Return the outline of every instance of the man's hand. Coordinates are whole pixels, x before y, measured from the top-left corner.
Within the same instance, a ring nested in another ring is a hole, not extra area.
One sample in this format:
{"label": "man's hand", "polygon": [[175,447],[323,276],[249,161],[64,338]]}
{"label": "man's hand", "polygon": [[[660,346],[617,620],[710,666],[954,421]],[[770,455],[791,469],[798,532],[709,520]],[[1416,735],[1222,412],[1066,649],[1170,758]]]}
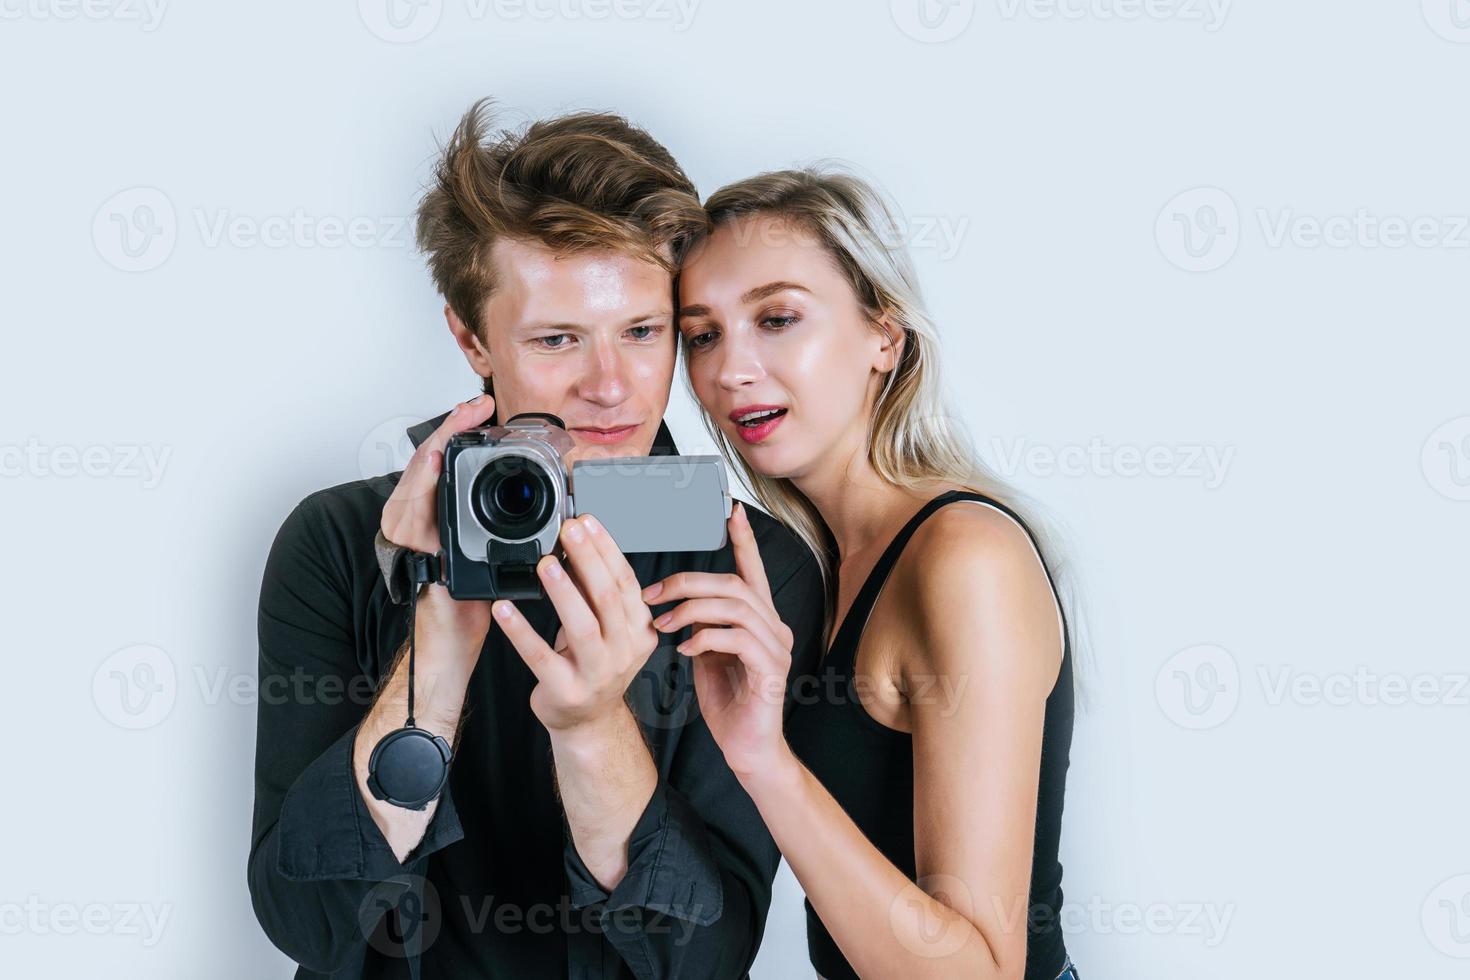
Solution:
{"label": "man's hand", "polygon": [[563,624],[554,645],[548,645],[508,600],[494,602],[493,615],[538,680],[530,698],[533,711],[550,732],[559,793],[577,853],[600,886],[611,892],[627,873],[629,838],[657,786],[658,774],[637,722],[624,699],[629,684],[659,643],[634,572],[605,529],[591,516],[566,521],[560,535],[571,569],[550,555],[538,562],[537,573]]}
{"label": "man's hand", "polygon": [[623,698],[630,684],[659,642],[633,570],[605,529],[590,515],[565,521],[559,536],[570,565],[570,570],[553,556],[542,557],[536,571],[563,624],[554,648],[542,639],[509,600],[495,601],[492,611],[509,639],[539,681],[530,699],[536,716],[554,733],[601,726],[628,712]]}
{"label": "man's hand", "polygon": [[[495,406],[493,397],[483,394],[470,401],[456,405],[444,422],[417,448],[383,510],[380,530],[389,542],[416,551],[434,555],[441,550],[437,510],[438,486],[446,444],[454,434],[485,424],[493,415]],[[425,642],[426,638],[444,639],[451,648],[472,648],[476,656],[489,629],[489,602],[484,600],[453,600],[445,587],[435,582],[420,593],[416,610],[418,656],[423,657],[427,648],[436,649],[438,645]]]}
{"label": "man's hand", "polygon": [[[489,628],[489,601],[482,600],[455,601],[442,584],[432,583],[422,587],[414,612],[415,668],[415,724],[454,743],[468,685]],[[484,395],[455,407],[446,420],[415,452],[383,510],[381,530],[389,542],[432,555],[440,550],[437,516],[437,489],[445,445],[453,434],[483,424],[494,413],[494,399]],[[374,798],[367,788],[368,761],[378,741],[405,723],[407,712],[407,657],[400,652],[372,708],[360,723],[354,743],[353,766],[359,789],[373,819],[400,863],[419,844],[439,804],[432,800],[423,812],[405,809]]]}

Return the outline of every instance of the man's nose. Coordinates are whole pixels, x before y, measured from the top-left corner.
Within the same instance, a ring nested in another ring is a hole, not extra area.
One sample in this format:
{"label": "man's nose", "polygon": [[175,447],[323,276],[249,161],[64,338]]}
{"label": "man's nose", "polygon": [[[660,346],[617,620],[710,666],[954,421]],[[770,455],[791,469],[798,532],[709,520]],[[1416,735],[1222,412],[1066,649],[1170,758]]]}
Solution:
{"label": "man's nose", "polygon": [[599,405],[611,407],[622,403],[628,397],[627,366],[621,353],[614,348],[606,345],[598,345],[593,348],[591,361],[579,384],[579,394],[584,399]]}

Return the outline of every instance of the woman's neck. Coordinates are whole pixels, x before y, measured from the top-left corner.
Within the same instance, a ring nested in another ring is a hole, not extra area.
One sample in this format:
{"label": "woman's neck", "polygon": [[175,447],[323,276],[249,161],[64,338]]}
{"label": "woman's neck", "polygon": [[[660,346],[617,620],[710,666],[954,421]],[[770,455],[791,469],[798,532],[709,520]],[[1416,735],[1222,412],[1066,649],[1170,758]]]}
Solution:
{"label": "woman's neck", "polygon": [[824,465],[792,481],[818,510],[837,543],[840,561],[865,552],[877,543],[889,541],[900,524],[910,516],[922,495],[884,481],[873,468],[861,439],[842,452],[829,454]]}

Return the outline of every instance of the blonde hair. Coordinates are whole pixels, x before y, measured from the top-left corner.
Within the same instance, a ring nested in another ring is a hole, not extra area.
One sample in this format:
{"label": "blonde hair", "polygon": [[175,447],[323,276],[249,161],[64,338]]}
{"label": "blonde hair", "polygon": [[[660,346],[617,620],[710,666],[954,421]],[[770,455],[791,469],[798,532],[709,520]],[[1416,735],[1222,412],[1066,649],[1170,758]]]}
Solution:
{"label": "blonde hair", "polygon": [[[1034,504],[1008,485],[980,459],[962,423],[949,412],[940,377],[937,329],[924,301],[895,210],[871,183],[834,164],[765,173],[731,184],[714,193],[705,204],[711,228],[752,216],[774,216],[818,238],[840,269],[876,330],[881,318],[905,335],[898,363],[888,374],[873,406],[867,449],[868,462],[883,481],[907,489],[951,482],[991,497],[1022,516],[1050,570],[1064,614],[1077,603],[1064,594],[1059,535]],[[800,537],[818,557],[826,599],[826,636],[835,628],[836,544],[815,505],[787,478],[769,478],[753,470],[706,410],[703,422],[728,460],[732,460],[760,506]]]}

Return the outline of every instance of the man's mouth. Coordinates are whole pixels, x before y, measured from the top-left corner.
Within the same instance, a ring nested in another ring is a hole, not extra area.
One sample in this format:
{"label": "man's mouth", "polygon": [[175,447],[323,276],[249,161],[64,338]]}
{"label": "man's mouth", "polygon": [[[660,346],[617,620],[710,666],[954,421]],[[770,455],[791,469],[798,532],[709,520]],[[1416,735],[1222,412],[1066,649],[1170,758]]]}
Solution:
{"label": "man's mouth", "polygon": [[763,440],[776,428],[787,413],[788,409],[782,406],[772,405],[748,405],[730,412],[728,418],[737,425],[737,434],[748,443],[754,443]]}
{"label": "man's mouth", "polygon": [[572,426],[569,430],[589,442],[606,445],[619,443],[626,439],[636,432],[640,427],[639,422],[627,425],[611,427]]}

